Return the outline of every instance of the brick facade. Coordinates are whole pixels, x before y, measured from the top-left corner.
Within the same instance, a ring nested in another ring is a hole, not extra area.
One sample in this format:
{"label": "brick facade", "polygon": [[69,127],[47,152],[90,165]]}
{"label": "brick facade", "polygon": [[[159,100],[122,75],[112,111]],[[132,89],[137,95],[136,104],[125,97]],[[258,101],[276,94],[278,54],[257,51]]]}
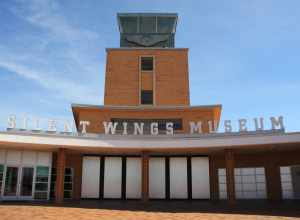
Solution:
{"label": "brick facade", "polygon": [[[120,49],[107,49],[107,57],[105,81],[105,86],[104,105],[129,106],[136,106],[140,105],[140,75],[142,75],[142,87],[147,89],[153,87],[154,89],[154,95],[155,105],[159,106],[162,105],[190,105],[189,94],[188,61],[188,49],[126,49],[122,48]],[[140,73],[140,56],[154,56],[154,69],[152,73]],[[152,77],[154,80],[152,83]]]}

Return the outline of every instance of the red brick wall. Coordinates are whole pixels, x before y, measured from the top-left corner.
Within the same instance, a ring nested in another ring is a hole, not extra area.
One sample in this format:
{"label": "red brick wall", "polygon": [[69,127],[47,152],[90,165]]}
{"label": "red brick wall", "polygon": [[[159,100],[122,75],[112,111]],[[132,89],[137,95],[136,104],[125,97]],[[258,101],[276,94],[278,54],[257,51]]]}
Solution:
{"label": "red brick wall", "polygon": [[[190,105],[189,96],[188,58],[188,49],[108,49],[107,54],[104,102],[105,105],[124,105],[135,106],[140,104],[139,98],[140,92],[140,56],[153,56],[155,61],[154,64],[154,92],[156,103],[156,105]],[[152,77],[143,80],[143,86],[148,88],[152,83]],[[142,73],[150,75],[153,73]]]}
{"label": "red brick wall", "polygon": [[199,107],[199,108],[172,109],[168,110],[150,109],[145,109],[141,110],[137,109],[130,110],[124,109],[120,109],[104,108],[100,109],[76,108],[76,117],[77,127],[80,132],[82,127],[77,125],[81,121],[90,121],[90,124],[87,128],[87,132],[92,133],[104,133],[103,125],[103,121],[109,121],[113,118],[120,118],[143,119],[164,119],[177,118],[182,119],[183,127],[182,133],[190,133],[190,127],[189,122],[193,121],[195,122],[199,121],[203,121],[203,132],[208,132],[208,127],[205,121],[214,120],[219,120],[219,114],[214,113],[221,110],[218,107],[204,108]]}

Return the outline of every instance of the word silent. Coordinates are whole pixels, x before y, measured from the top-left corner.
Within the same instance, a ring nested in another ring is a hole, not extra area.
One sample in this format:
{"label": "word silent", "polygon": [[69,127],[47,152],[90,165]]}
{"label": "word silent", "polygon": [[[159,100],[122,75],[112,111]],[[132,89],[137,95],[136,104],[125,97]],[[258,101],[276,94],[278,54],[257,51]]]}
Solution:
{"label": "word silent", "polygon": [[[167,122],[162,126],[157,122],[148,123],[138,122],[124,122],[120,123],[116,122],[106,122],[102,122],[103,128],[104,133],[108,135],[120,134],[123,135],[141,135],[145,134],[156,135],[163,134],[170,135],[174,135],[175,126],[174,126],[173,122]],[[285,129],[282,116],[277,117],[270,117],[268,123],[271,127],[269,129],[265,129],[265,122],[264,118],[253,118],[252,123],[246,119],[241,119],[237,120],[237,123],[233,124],[231,120],[224,120],[221,125],[222,125],[224,133],[239,132],[247,132],[251,130],[259,131],[270,130],[283,130]],[[191,134],[211,133],[215,133],[219,132],[220,123],[216,121],[199,121],[195,122],[190,120],[189,125],[189,130]],[[47,120],[47,125],[42,127],[47,127],[43,130],[49,132],[58,132],[59,128],[62,128],[62,133],[74,133],[74,128],[73,123],[68,121],[64,121],[60,123],[55,120]],[[18,129],[27,130],[38,131],[42,131],[43,129],[40,127],[40,119],[34,119],[30,122],[29,118],[24,117],[20,120],[21,122],[21,127]],[[91,123],[90,121],[80,121],[79,125],[79,129],[81,134],[86,134]],[[16,116],[10,116],[8,119],[8,128],[9,130],[18,128]],[[250,129],[250,124],[254,128]],[[235,127],[237,129],[232,129]],[[28,125],[31,124],[31,127]]]}

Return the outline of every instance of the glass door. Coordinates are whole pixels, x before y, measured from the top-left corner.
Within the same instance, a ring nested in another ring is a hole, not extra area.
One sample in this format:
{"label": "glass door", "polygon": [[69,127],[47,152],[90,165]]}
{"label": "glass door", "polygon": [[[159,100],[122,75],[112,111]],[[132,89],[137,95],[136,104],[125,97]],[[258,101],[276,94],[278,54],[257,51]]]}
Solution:
{"label": "glass door", "polygon": [[32,167],[7,166],[4,184],[4,189],[3,198],[5,199],[9,199],[13,200],[18,199],[31,199],[33,196],[33,186],[34,172],[34,168]]}
{"label": "glass door", "polygon": [[16,198],[17,197],[18,185],[18,181],[19,167],[8,166],[6,170],[5,184],[4,191],[4,197]]}
{"label": "glass door", "polygon": [[34,168],[32,167],[23,167],[22,170],[21,178],[20,189],[20,195],[18,195],[22,198],[32,198],[33,186],[33,182]]}

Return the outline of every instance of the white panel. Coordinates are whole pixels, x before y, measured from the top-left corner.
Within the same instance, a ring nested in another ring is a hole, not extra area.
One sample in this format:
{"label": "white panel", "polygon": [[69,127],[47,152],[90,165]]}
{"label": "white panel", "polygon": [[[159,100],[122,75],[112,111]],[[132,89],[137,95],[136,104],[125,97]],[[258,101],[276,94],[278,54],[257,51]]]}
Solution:
{"label": "white panel", "polygon": [[219,188],[219,198],[222,199],[226,199],[227,197],[226,179],[226,170],[223,168],[219,168],[218,171]]}
{"label": "white panel", "polygon": [[241,168],[235,168],[234,170],[234,174],[237,175],[241,175]]}
{"label": "white panel", "polygon": [[241,175],[239,176],[235,175],[235,185],[236,195],[237,199],[261,199],[266,198],[266,192],[265,177],[264,172],[265,174],[264,168],[259,167],[257,168],[239,168]]}
{"label": "white panel", "polygon": [[83,157],[82,168],[82,182],[81,197],[84,198],[99,198],[99,194],[100,174],[100,158],[98,157]]}
{"label": "white panel", "polygon": [[292,190],[293,190],[293,187],[291,182],[283,182],[282,185],[282,190],[289,190],[287,191]]}
{"label": "white panel", "polygon": [[256,191],[256,184],[252,183],[244,183],[243,186],[243,190],[248,191]]}
{"label": "white panel", "polygon": [[242,175],[255,175],[255,168],[241,168]]}
{"label": "white panel", "polygon": [[21,151],[7,151],[7,164],[11,164],[16,165],[21,164]]}
{"label": "white panel", "polygon": [[141,198],[141,180],[142,175],[141,164],[141,158],[136,158],[128,157],[126,160],[126,198]]}
{"label": "white panel", "polygon": [[264,175],[265,173],[265,171],[263,167],[260,167],[255,169],[256,170],[256,174],[260,174]]}
{"label": "white panel", "polygon": [[163,158],[150,158],[149,163],[149,197],[152,198],[161,198],[159,199],[165,198],[165,159]]}
{"label": "white panel", "polygon": [[281,175],[281,181],[284,182],[292,182],[292,178],[290,174],[284,174],[286,175]]}
{"label": "white panel", "polygon": [[266,184],[264,183],[257,183],[256,188],[258,189],[256,190],[266,191]]}
{"label": "white panel", "polygon": [[219,184],[219,190],[222,191],[226,191],[227,189],[227,185],[225,184]]}
{"label": "white panel", "polygon": [[36,152],[28,151],[23,151],[22,160],[22,164],[27,165],[35,165],[36,163]]}
{"label": "white panel", "polygon": [[187,198],[187,158],[183,157],[172,157],[174,158],[170,158],[170,198],[182,199]]}
{"label": "white panel", "polygon": [[209,199],[210,197],[210,193],[209,172],[209,162],[208,157],[192,157],[191,161],[192,173],[192,198],[197,199]]}
{"label": "white panel", "polygon": [[104,183],[104,198],[121,198],[121,193],[122,173],[122,158],[120,157],[105,157],[105,164]]}
{"label": "white panel", "polygon": [[[242,181],[242,176],[239,175],[234,177],[235,183],[241,183]],[[225,178],[227,177],[225,176],[224,176]]]}
{"label": "white panel", "polygon": [[238,191],[242,191],[242,184],[235,183],[235,190]]}
{"label": "white panel", "polygon": [[3,164],[5,163],[5,150],[0,150],[0,163]]}
{"label": "white panel", "polygon": [[256,175],[256,182],[259,183],[265,183],[265,175]]}
{"label": "white panel", "polygon": [[291,172],[291,168],[290,166],[286,166],[284,167],[280,167],[281,180],[282,198],[285,199],[294,199],[294,194],[292,182]]}
{"label": "white panel", "polygon": [[255,183],[255,175],[244,175],[246,176],[242,176],[242,179],[243,183]]}
{"label": "white panel", "polygon": [[49,152],[38,152],[37,165],[46,166],[50,166],[51,164],[51,153]]}
{"label": "white panel", "polygon": [[219,176],[219,183],[226,183],[226,176]]}
{"label": "white panel", "polygon": [[226,169],[222,168],[219,168],[218,171],[218,175],[222,175],[225,176],[226,174]]}
{"label": "white panel", "polygon": [[291,172],[290,167],[286,166],[288,167],[280,167],[280,173],[283,174],[290,174]]}

